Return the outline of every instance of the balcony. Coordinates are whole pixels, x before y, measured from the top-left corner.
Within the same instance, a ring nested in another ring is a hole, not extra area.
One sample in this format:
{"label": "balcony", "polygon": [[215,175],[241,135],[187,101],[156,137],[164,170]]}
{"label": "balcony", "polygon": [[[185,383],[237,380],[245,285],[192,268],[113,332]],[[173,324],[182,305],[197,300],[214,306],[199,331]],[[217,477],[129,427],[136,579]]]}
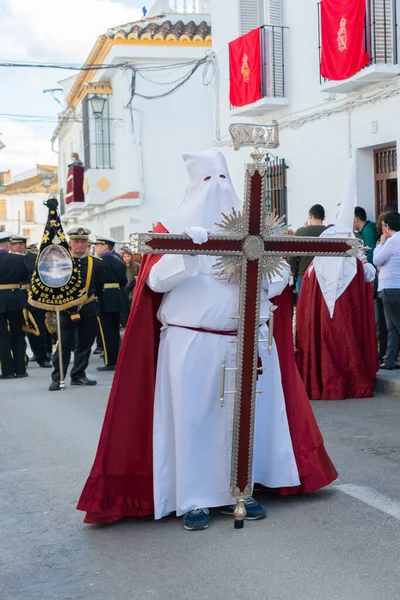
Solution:
{"label": "balcony", "polygon": [[289,104],[286,87],[286,71],[285,67],[286,45],[286,39],[288,28],[280,26],[272,26],[266,25],[261,27],[261,90],[262,98],[256,102],[252,104],[240,107],[231,106],[231,116],[245,116],[254,117],[262,115],[270,111],[276,110]]}
{"label": "balcony", "polygon": [[192,19],[194,15],[211,15],[211,0],[156,0],[156,1],[148,13],[148,17],[157,16],[163,14],[177,14],[181,17],[183,15],[192,15]]}
{"label": "balcony", "polygon": [[[342,81],[332,81],[325,79],[320,75],[321,83],[321,91],[329,93],[348,93],[356,91],[375,83],[383,82],[398,75],[398,36],[397,13],[397,0],[366,0],[366,16],[364,28],[364,48],[371,58],[371,62],[367,66],[350,78]],[[321,57],[321,31],[319,18],[319,51]],[[317,9],[320,11],[320,4]]]}

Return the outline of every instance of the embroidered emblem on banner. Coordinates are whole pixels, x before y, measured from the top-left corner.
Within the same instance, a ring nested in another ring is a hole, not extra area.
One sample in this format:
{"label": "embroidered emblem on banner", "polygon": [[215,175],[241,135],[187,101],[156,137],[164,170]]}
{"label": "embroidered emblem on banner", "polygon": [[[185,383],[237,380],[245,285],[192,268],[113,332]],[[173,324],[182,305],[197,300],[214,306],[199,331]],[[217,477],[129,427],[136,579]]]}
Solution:
{"label": "embroidered emblem on banner", "polygon": [[242,65],[241,72],[243,76],[243,79],[245,83],[249,83],[250,79],[250,70],[248,62],[248,58],[247,54],[244,54],[243,59]]}
{"label": "embroidered emblem on banner", "polygon": [[342,16],[340,23],[340,28],[338,32],[338,36],[337,40],[338,44],[338,50],[341,52],[347,50],[347,31],[346,26],[347,22],[345,18]]}

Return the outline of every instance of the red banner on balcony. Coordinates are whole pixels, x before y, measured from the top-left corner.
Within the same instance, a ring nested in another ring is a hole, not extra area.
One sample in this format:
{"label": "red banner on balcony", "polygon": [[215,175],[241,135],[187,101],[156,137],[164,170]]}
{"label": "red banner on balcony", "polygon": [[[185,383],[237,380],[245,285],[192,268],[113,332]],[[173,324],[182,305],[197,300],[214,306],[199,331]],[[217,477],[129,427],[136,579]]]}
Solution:
{"label": "red banner on balcony", "polygon": [[84,167],[79,165],[73,165],[69,167],[68,174],[67,183],[66,204],[70,204],[76,202],[84,202],[85,200],[84,192],[83,188],[84,176]]}
{"label": "red banner on balcony", "polygon": [[258,28],[239,38],[229,44],[230,66],[230,101],[232,106],[239,107],[254,103],[262,98],[261,87],[261,54],[260,29]]}
{"label": "red banner on balcony", "polygon": [[330,80],[344,80],[358,72],[370,62],[370,58],[364,47],[366,0],[321,0],[321,25],[322,43],[321,66],[321,75]]}

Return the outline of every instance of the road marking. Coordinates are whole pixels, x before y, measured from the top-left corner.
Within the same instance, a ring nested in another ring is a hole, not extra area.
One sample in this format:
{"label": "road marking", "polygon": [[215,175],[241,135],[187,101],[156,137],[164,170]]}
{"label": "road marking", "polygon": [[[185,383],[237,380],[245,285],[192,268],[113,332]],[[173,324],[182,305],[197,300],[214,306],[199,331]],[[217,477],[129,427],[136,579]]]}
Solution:
{"label": "road marking", "polygon": [[332,486],[336,489],[347,495],[359,500],[364,503],[399,520],[400,520],[400,503],[395,501],[387,496],[384,495],[371,488],[367,487],[350,484],[343,484]]}

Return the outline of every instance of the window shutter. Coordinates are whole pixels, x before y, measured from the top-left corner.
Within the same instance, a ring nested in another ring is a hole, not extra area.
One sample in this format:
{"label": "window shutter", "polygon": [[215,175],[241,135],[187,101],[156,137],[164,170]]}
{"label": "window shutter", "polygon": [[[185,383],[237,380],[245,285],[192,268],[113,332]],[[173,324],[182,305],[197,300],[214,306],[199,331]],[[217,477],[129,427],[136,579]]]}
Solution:
{"label": "window shutter", "polygon": [[239,0],[240,20],[240,35],[244,35],[250,31],[262,25],[261,21],[262,17],[260,9],[260,0]]}
{"label": "window shutter", "polygon": [[3,220],[7,220],[7,203],[5,199],[0,199],[0,219]]}
{"label": "window shutter", "polygon": [[267,95],[275,97],[283,97],[287,94],[285,93],[284,70],[284,32],[282,28],[283,24],[283,13],[282,0],[264,0],[264,21],[265,27],[263,31],[264,39],[264,46],[268,51],[269,60],[268,73],[266,77],[267,85]]}
{"label": "window shutter", "polygon": [[394,42],[395,38],[394,33],[394,0],[371,0],[370,13],[370,17],[373,24],[375,21],[375,33],[371,42],[373,57],[377,64],[394,64]]}
{"label": "window shutter", "polygon": [[282,0],[265,0],[265,23],[263,24],[274,26],[283,26],[283,17]]}
{"label": "window shutter", "polygon": [[34,222],[34,201],[25,201],[25,221],[28,222]]}

